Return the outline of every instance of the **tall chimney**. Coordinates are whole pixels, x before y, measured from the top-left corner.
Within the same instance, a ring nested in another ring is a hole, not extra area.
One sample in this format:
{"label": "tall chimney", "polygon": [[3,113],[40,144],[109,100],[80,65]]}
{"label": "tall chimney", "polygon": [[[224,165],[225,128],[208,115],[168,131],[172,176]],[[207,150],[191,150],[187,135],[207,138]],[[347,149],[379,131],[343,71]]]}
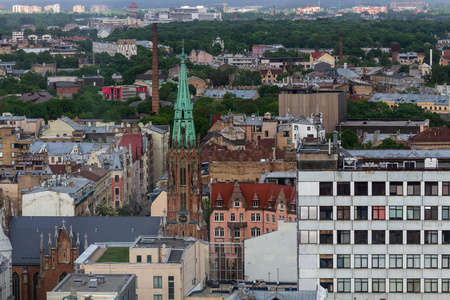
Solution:
{"label": "tall chimney", "polygon": [[343,60],[343,48],[342,35],[339,39],[339,62],[341,63]]}
{"label": "tall chimney", "polygon": [[398,56],[400,49],[400,44],[398,43],[392,43],[391,46],[392,58],[392,62],[397,62],[398,60]]}
{"label": "tall chimney", "polygon": [[152,74],[152,111],[156,113],[156,115],[159,111],[160,102],[159,95],[159,80],[158,59],[158,54],[157,33],[157,23],[153,23],[153,41]]}

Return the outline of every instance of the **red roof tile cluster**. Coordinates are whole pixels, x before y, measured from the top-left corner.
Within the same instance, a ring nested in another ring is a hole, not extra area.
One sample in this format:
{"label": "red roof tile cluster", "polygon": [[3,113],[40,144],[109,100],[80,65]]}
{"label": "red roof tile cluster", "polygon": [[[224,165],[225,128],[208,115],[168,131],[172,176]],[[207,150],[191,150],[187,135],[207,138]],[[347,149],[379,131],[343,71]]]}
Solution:
{"label": "red roof tile cluster", "polygon": [[130,143],[131,145],[133,163],[137,160],[141,158],[143,153],[142,139],[142,135],[140,134],[124,134],[121,139],[119,143],[119,147],[125,147],[129,148]]}
{"label": "red roof tile cluster", "polygon": [[216,200],[223,200],[221,207],[227,207],[233,193],[235,186],[239,187],[240,192],[245,200],[248,208],[253,207],[253,200],[259,199],[258,208],[269,208],[269,202],[271,202],[271,207],[273,207],[278,197],[283,193],[287,201],[287,205],[295,205],[297,202],[297,194],[295,186],[289,186],[273,184],[257,183],[213,183],[211,190],[211,207],[217,207]]}
{"label": "red roof tile cluster", "polygon": [[77,177],[82,177],[95,182],[99,181],[99,180],[109,172],[109,170],[101,168],[91,167],[83,166],[80,170],[80,172],[74,175]]}
{"label": "red roof tile cluster", "polygon": [[319,58],[325,54],[324,52],[312,52],[311,55],[314,59],[318,59]]}
{"label": "red roof tile cluster", "polygon": [[415,143],[427,143],[446,142],[450,142],[450,130],[447,126],[443,126],[441,127],[431,127],[425,130],[413,137],[412,142]]}

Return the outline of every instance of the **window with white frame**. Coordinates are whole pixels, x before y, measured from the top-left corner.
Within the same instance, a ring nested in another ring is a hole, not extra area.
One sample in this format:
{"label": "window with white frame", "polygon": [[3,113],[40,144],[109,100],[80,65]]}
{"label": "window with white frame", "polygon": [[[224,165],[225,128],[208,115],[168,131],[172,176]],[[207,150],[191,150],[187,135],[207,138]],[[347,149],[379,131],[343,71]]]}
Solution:
{"label": "window with white frame", "polygon": [[252,237],[256,237],[261,235],[261,229],[257,227],[253,227],[255,228],[251,228],[251,235]]}
{"label": "window with white frame", "polygon": [[225,235],[224,230],[225,229],[221,227],[217,227],[214,229],[215,237],[219,238],[223,238]]}
{"label": "window with white frame", "polygon": [[317,215],[318,207],[316,206],[304,206],[300,207],[300,219],[303,220],[317,220]]}
{"label": "window with white frame", "polygon": [[303,244],[317,244],[318,240],[317,239],[317,231],[313,230],[301,230],[300,233],[300,243]]}

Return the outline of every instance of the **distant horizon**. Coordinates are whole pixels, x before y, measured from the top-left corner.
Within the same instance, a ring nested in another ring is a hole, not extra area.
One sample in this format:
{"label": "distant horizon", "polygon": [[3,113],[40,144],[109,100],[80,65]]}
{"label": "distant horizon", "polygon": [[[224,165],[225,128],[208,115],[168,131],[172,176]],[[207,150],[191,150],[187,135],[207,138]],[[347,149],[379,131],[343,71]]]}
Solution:
{"label": "distant horizon", "polygon": [[[69,1],[65,0],[61,1],[53,1],[19,0],[5,0],[1,2],[7,9],[11,9],[13,5],[37,5],[43,7],[47,5],[60,4],[62,9],[66,10],[71,8],[75,5],[84,5],[88,10],[92,5],[99,4],[108,5],[110,9],[121,9],[128,8],[132,1],[105,0],[91,1],[83,0]],[[319,0],[315,1],[307,0],[296,1],[290,0],[280,0],[276,1],[262,0],[232,0],[227,2],[230,7],[257,6],[270,7],[274,5],[279,8],[294,7],[316,6],[320,3],[320,7],[338,7],[339,0]],[[222,8],[215,0],[164,0],[152,1],[151,5],[146,1],[135,0],[135,2],[140,9],[148,9],[186,6],[200,6],[215,7]],[[392,1],[385,0],[381,1],[373,0],[361,1],[360,5],[367,6],[369,5],[386,6]],[[347,7],[356,6],[359,0],[341,0],[340,3],[341,7]],[[445,0],[430,0],[425,2],[435,5],[439,4],[449,5]],[[409,1],[400,0],[404,3]]]}

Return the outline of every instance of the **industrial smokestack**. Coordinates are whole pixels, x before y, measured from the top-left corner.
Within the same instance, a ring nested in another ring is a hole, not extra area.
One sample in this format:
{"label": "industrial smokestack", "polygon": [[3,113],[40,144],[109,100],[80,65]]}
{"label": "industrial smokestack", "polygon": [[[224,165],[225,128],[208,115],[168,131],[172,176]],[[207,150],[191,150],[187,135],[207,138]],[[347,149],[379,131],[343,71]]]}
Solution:
{"label": "industrial smokestack", "polygon": [[153,41],[152,74],[152,111],[156,113],[156,115],[159,111],[160,102],[159,95],[159,79],[158,58],[158,53],[157,32],[157,23],[153,23]]}
{"label": "industrial smokestack", "polygon": [[392,43],[391,46],[392,58],[392,62],[397,62],[398,60],[398,56],[400,49],[400,44],[398,43]]}

